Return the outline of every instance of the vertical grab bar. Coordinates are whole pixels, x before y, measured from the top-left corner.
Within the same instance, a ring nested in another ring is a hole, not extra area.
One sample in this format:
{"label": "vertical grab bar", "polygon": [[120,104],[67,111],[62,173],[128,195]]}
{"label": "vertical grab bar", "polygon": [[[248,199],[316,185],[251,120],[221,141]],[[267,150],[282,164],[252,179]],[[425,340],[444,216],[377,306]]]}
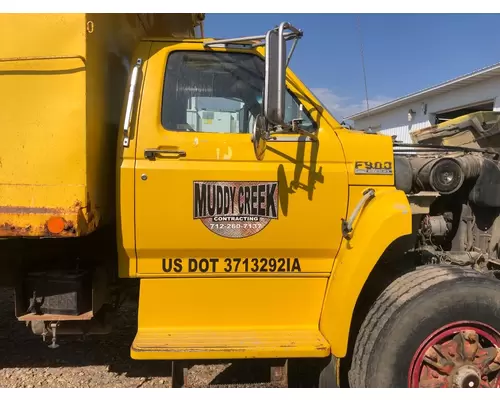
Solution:
{"label": "vertical grab bar", "polygon": [[129,147],[129,133],[131,122],[135,92],[137,82],[140,68],[142,64],[142,60],[140,57],[133,68],[131,78],[128,95],[123,128],[124,132],[123,145],[125,147]]}

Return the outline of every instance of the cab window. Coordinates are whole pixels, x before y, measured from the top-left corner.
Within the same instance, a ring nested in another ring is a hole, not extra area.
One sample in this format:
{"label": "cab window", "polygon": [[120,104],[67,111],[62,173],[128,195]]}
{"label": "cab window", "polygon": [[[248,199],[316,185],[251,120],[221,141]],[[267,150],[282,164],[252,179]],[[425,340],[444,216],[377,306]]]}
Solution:
{"label": "cab window", "polygon": [[[161,119],[164,129],[174,131],[246,134],[252,131],[255,116],[262,113],[262,99],[264,88],[264,79],[265,63],[260,57],[250,54],[240,53],[207,52],[193,51],[177,51],[170,54],[167,63],[164,82]],[[298,100],[287,92],[285,103],[285,116],[287,123],[300,116]],[[308,130],[315,129],[314,122],[302,111],[303,128]]]}

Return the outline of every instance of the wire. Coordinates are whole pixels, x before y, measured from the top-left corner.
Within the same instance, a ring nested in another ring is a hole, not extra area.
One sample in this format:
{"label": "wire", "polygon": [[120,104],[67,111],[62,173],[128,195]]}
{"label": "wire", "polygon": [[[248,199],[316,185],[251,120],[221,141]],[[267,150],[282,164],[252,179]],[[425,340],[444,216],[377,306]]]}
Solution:
{"label": "wire", "polygon": [[369,106],[368,93],[367,82],[365,65],[364,56],[363,45],[363,41],[361,29],[360,18],[358,14],[357,16],[357,25],[359,34],[360,42],[360,50],[362,66],[364,81],[365,93],[365,97],[366,101],[367,111],[369,111]]}

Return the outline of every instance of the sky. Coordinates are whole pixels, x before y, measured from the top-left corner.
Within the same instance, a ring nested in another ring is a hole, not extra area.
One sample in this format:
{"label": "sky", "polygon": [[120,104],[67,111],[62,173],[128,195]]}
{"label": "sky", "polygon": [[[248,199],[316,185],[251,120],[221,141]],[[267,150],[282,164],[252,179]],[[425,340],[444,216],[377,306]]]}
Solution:
{"label": "sky", "polygon": [[496,63],[500,61],[500,14],[272,14],[207,14],[205,21],[205,36],[221,38],[260,35],[281,22],[286,21],[303,30],[304,35],[297,45],[290,66],[306,86],[313,91],[338,120],[342,120],[348,116],[367,109],[361,57],[361,42],[364,56],[369,104],[370,108],[405,95]]}

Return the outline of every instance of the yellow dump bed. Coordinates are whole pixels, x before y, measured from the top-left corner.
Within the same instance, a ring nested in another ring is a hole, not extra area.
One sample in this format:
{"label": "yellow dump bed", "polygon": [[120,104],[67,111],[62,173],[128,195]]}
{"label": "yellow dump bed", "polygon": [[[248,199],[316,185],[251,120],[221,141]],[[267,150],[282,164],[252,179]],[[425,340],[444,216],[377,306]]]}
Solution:
{"label": "yellow dump bed", "polygon": [[199,37],[197,25],[203,16],[196,14],[0,14],[0,125],[1,133],[0,156],[0,237],[13,236],[76,236],[88,234],[100,226],[113,221],[115,217],[115,160],[118,126],[133,49],[143,36],[172,36]]}

